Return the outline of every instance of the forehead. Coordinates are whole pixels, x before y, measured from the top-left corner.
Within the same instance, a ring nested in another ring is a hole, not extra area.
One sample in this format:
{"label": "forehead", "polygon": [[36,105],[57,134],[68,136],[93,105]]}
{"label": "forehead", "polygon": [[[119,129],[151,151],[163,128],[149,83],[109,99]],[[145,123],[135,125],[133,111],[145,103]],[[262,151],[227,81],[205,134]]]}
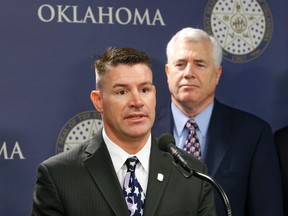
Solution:
{"label": "forehead", "polygon": [[202,41],[194,41],[182,42],[175,44],[173,52],[172,57],[173,60],[184,59],[191,57],[208,58],[212,57],[212,46],[210,42],[205,40],[200,40]]}
{"label": "forehead", "polygon": [[112,67],[107,72],[103,78],[106,79],[107,82],[112,83],[116,82],[126,84],[135,84],[145,82],[151,82],[152,84],[152,72],[150,68],[146,65],[141,63],[137,64],[131,65],[122,64]]}

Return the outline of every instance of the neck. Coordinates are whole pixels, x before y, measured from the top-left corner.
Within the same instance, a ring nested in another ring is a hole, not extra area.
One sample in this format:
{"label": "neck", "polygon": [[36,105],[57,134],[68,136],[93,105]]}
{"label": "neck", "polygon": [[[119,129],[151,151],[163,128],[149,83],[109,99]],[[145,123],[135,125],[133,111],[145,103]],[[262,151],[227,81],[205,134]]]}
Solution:
{"label": "neck", "polygon": [[172,96],[172,101],[179,110],[185,115],[190,118],[194,118],[196,116],[200,113],[212,103],[214,99],[214,97],[204,101],[200,103],[191,101],[192,102],[184,102],[178,101],[174,98]]}
{"label": "neck", "polygon": [[143,136],[137,137],[127,136],[123,135],[122,137],[114,136],[114,134],[108,134],[110,133],[106,131],[106,133],[108,137],[113,143],[121,148],[126,152],[131,155],[133,155],[137,153],[144,147],[148,140],[150,135],[150,132],[146,134]]}

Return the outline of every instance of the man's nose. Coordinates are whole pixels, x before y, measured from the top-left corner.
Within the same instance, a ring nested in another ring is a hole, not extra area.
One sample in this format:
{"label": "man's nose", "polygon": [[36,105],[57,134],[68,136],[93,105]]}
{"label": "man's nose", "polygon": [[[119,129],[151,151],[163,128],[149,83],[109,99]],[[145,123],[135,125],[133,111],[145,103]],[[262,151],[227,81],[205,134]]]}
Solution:
{"label": "man's nose", "polygon": [[130,106],[138,107],[142,107],[143,105],[143,101],[141,95],[142,94],[138,91],[136,91],[131,94]]}
{"label": "man's nose", "polygon": [[183,76],[183,77],[187,78],[191,78],[194,77],[195,73],[195,69],[193,65],[191,64],[187,64],[187,65],[184,71]]}

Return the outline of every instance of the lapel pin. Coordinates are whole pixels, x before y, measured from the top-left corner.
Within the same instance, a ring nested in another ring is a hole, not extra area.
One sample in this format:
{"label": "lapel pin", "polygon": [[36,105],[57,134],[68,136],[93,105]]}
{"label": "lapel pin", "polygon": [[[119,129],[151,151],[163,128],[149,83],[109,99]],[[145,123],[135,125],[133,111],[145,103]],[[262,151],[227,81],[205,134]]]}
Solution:
{"label": "lapel pin", "polygon": [[162,182],[164,178],[164,175],[160,173],[158,173],[157,178],[158,181]]}

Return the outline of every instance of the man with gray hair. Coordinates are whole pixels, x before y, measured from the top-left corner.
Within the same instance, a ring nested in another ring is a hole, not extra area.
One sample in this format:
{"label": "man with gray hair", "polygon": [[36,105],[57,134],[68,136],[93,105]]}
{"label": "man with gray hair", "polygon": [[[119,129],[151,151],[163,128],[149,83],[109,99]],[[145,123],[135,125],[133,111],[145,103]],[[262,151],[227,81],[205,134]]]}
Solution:
{"label": "man with gray hair", "polygon": [[[251,114],[223,104],[215,98],[215,93],[222,71],[222,48],[215,38],[202,30],[188,27],[176,33],[169,42],[167,46],[167,63],[165,67],[168,85],[171,96],[171,103],[157,113],[155,123],[151,133],[157,137],[164,133],[170,133],[174,136],[177,146],[206,163],[208,168],[208,174],[215,179],[223,187],[230,201],[233,216],[269,216],[274,215],[283,216],[282,190],[278,157],[273,140],[273,135],[270,125],[263,120]],[[217,215],[224,216],[226,211],[220,197],[215,192]]]}

